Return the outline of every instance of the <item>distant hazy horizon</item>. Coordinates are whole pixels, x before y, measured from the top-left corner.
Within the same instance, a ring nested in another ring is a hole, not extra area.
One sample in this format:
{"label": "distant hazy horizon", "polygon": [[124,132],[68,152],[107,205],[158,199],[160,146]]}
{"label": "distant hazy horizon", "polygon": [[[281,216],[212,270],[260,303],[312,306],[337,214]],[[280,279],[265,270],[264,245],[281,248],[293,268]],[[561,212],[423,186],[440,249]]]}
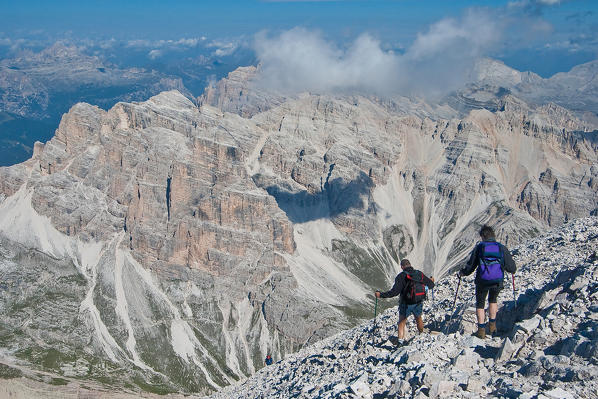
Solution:
{"label": "distant hazy horizon", "polygon": [[454,28],[465,27],[457,36],[467,50],[469,44],[477,39],[478,31],[462,25],[470,14],[480,15],[492,24],[492,35],[483,43],[476,43],[476,54],[499,59],[515,69],[534,72],[544,77],[570,70],[573,66],[596,59],[598,54],[598,2],[587,0],[568,1],[548,0],[492,1],[417,1],[413,0],[325,1],[186,1],[166,2],[134,0],[120,3],[114,0],[87,2],[26,0],[0,6],[0,56],[28,48],[40,49],[60,40],[97,47],[97,55],[109,56],[110,47],[116,45],[143,48],[144,61],[150,64],[165,56],[175,60],[188,54],[181,50],[202,46],[225,53],[256,48],[256,36],[265,33],[272,37],[297,28],[316,34],[333,48],[348,49],[359,37],[366,35],[377,41],[382,51],[400,54],[412,48],[419,38],[430,33],[434,26],[451,23]]}

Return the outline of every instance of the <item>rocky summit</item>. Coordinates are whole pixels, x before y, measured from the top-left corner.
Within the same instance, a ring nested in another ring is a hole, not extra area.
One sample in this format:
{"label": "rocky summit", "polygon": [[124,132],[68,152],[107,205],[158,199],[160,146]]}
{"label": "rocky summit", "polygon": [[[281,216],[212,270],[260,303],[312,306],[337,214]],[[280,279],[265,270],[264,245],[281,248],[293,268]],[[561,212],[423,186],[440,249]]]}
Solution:
{"label": "rocky summit", "polygon": [[483,340],[471,335],[476,324],[472,281],[463,281],[453,314],[451,308],[457,284],[455,278],[446,279],[437,285],[425,304],[424,319],[432,332],[418,335],[412,317],[408,323],[408,344],[396,347],[395,342],[398,318],[396,309],[389,309],[377,318],[350,330],[326,339],[260,371],[247,381],[224,390],[209,398],[464,398],[494,397],[507,398],[595,398],[598,388],[598,238],[598,217],[573,221],[556,230],[522,244],[513,251],[519,269],[515,275],[515,294],[509,282],[499,296],[498,335]]}
{"label": "rocky summit", "polygon": [[473,245],[482,222],[495,225],[500,240],[512,247],[564,222],[598,213],[598,158],[595,126],[560,105],[529,103],[515,95],[502,93],[491,101],[497,107],[488,109],[471,100],[466,107],[427,103],[417,99],[380,99],[355,95],[300,94],[291,97],[263,92],[251,83],[254,69],[245,67],[207,92],[199,107],[177,91],[164,92],[144,102],[119,103],[107,111],[81,102],[65,114],[52,140],[36,144],[32,159],[0,170],[0,349],[5,362],[30,370],[39,370],[64,380],[93,380],[117,389],[208,394],[243,379],[259,370],[267,353],[279,360],[303,347],[363,322],[372,316],[374,289],[388,289],[399,269],[398,261],[405,257],[436,280],[458,267]]}

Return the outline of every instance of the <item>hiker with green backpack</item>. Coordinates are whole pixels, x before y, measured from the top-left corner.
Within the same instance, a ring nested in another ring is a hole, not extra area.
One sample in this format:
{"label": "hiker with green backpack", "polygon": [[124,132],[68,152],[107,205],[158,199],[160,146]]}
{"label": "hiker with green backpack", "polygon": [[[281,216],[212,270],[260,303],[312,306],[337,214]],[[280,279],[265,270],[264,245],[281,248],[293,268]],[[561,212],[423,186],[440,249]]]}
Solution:
{"label": "hiker with green backpack", "polygon": [[402,270],[396,277],[393,287],[389,291],[381,293],[379,290],[375,292],[376,298],[390,298],[400,295],[399,306],[398,339],[398,345],[404,345],[405,329],[407,319],[410,314],[414,315],[419,333],[424,332],[424,325],[422,316],[423,310],[423,301],[426,296],[426,287],[434,288],[434,279],[426,277],[423,272],[417,270],[412,267],[408,259],[403,259],[400,263]]}
{"label": "hiker with green backpack", "polygon": [[503,283],[505,271],[514,274],[516,271],[516,265],[508,249],[503,245],[496,241],[494,230],[489,225],[483,225],[479,232],[482,241],[477,243],[471,253],[470,258],[465,267],[459,271],[459,276],[467,276],[477,269],[475,280],[476,306],[476,312],[478,324],[478,328],[474,335],[483,340],[486,336],[485,311],[485,302],[487,296],[489,301],[488,312],[489,319],[488,328],[489,333],[493,335],[497,333],[496,320],[498,308],[497,301],[498,296],[504,285]]}

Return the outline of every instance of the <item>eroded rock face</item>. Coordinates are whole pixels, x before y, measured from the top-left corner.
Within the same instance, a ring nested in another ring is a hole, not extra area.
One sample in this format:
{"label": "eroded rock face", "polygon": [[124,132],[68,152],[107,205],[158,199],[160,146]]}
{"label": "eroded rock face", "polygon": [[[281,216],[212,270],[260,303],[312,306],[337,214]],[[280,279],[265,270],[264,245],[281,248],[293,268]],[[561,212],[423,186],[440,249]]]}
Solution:
{"label": "eroded rock face", "polygon": [[[371,316],[373,289],[387,289],[399,270],[398,261],[405,256],[428,274],[440,277],[461,261],[475,242],[480,223],[495,224],[500,240],[511,245],[572,218],[597,212],[596,142],[577,119],[562,108],[533,108],[513,96],[504,97],[498,111],[474,110],[461,120],[410,115],[394,106],[358,96],[301,95],[268,103],[264,93],[251,92],[250,70],[240,70],[237,82],[221,81],[216,94],[207,93],[205,104],[216,104],[239,115],[205,105],[198,108],[178,92],[165,92],[142,103],[119,103],[108,111],[78,103],[63,119],[52,141],[37,145],[34,157],[22,164],[0,170],[0,264],[13,281],[1,305],[6,319],[2,332],[17,337],[2,344],[8,353],[40,365],[52,347],[59,347],[61,355],[54,368],[81,359],[102,369],[102,377],[164,391],[206,392],[228,384],[259,369],[267,352],[277,358]],[[32,251],[46,254],[45,274],[57,293],[42,310],[34,299],[46,284],[25,289],[39,260],[27,255]],[[67,325],[58,325],[54,334],[44,332],[64,312],[76,323],[78,334],[89,338],[85,343],[75,338]],[[31,318],[41,321],[16,334],[13,328]],[[71,279],[76,279],[78,290],[60,290]],[[35,344],[36,354],[18,352],[21,347]],[[239,103],[238,86],[247,91]]]}

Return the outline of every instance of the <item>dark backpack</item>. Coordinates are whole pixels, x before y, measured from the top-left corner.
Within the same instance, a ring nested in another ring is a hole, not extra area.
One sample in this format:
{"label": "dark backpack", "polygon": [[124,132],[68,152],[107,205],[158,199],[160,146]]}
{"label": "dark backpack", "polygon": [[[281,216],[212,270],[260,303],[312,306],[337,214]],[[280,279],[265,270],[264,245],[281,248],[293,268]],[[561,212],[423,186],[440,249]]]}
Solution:
{"label": "dark backpack", "polygon": [[491,284],[500,283],[504,277],[503,267],[504,261],[504,257],[499,243],[492,241],[484,241],[479,244],[478,251],[480,261],[479,266],[479,276],[481,281],[489,285]]}
{"label": "dark backpack", "polygon": [[404,293],[404,297],[407,303],[418,303],[422,301],[426,298],[426,287],[424,283],[424,274],[420,271],[415,270],[411,272],[406,272],[406,284],[403,293]]}

